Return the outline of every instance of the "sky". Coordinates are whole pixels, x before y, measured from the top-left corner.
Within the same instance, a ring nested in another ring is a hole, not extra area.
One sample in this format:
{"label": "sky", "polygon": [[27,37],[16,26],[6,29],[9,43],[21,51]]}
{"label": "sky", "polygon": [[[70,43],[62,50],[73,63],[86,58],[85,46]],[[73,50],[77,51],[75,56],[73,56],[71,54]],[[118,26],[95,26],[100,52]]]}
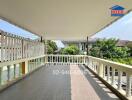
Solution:
{"label": "sky", "polygon": [[126,15],[114,23],[108,27],[97,33],[93,36],[90,38],[107,38],[105,39],[110,38],[115,38],[123,40],[128,40],[132,41],[132,12],[130,12],[130,13]]}
{"label": "sky", "polygon": [[32,33],[20,28],[5,21],[0,19],[0,29],[2,30],[16,35],[21,36],[26,38],[35,39],[39,38],[39,37],[33,34]]}
{"label": "sky", "polygon": [[[113,23],[113,24],[97,33],[93,36],[90,38],[115,38],[123,40],[128,40],[132,41],[132,12],[130,12],[130,13],[126,15],[117,21]],[[40,38],[36,35],[32,34],[32,33],[22,29],[9,23],[5,21],[0,19],[0,29],[2,29],[4,31],[17,35],[27,38],[34,39]],[[55,40],[57,41],[53,40],[55,41],[58,47],[64,47],[63,43],[59,40]]]}

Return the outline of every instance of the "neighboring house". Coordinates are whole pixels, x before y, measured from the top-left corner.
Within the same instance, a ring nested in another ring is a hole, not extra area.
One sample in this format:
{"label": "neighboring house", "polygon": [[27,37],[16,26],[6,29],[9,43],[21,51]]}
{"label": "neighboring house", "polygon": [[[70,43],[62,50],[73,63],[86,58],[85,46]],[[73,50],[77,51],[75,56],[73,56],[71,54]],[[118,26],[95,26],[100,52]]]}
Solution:
{"label": "neighboring house", "polygon": [[119,40],[117,44],[118,47],[124,47],[125,46],[132,47],[132,41],[124,40]]}
{"label": "neighboring house", "polygon": [[[83,41],[62,41],[62,42],[64,45],[66,47],[71,44],[75,45],[79,48],[80,52],[86,52],[87,50],[87,41],[85,40]],[[125,46],[132,47],[132,41],[124,40],[119,40],[117,44],[118,47],[124,47]],[[98,39],[99,38],[95,38],[93,39],[89,39],[89,43],[88,41],[89,45],[89,50],[91,48],[93,43],[95,43]]]}
{"label": "neighboring house", "polygon": [[[62,41],[62,42],[64,45],[66,47],[71,44],[75,45],[79,48],[80,52],[86,52],[87,50],[87,41],[85,40],[81,41]],[[89,43],[88,41],[89,45],[90,48],[94,42],[95,44],[96,39],[89,39]]]}
{"label": "neighboring house", "polygon": [[132,48],[132,41],[131,41],[127,43],[127,46]]}

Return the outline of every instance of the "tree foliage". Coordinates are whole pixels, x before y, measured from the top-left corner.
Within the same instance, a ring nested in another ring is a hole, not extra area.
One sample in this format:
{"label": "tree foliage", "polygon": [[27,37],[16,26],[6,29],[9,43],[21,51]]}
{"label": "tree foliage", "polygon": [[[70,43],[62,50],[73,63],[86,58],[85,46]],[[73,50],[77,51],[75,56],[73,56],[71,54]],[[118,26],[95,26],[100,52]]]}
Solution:
{"label": "tree foliage", "polygon": [[98,40],[95,42],[90,50],[90,55],[97,57],[109,59],[118,58],[125,58],[130,56],[129,49],[128,47],[117,47],[116,45],[118,41],[119,40],[113,39],[107,39],[109,40],[104,39],[102,40]]}
{"label": "tree foliage", "polygon": [[130,53],[131,58],[132,56],[132,46],[129,51]]}
{"label": "tree foliage", "polygon": [[48,40],[47,43],[47,54],[54,54],[57,49],[58,49],[56,43],[54,41]]}
{"label": "tree foliage", "polygon": [[69,46],[61,50],[61,54],[71,55],[75,55],[79,54],[79,48],[75,45],[69,45]]}

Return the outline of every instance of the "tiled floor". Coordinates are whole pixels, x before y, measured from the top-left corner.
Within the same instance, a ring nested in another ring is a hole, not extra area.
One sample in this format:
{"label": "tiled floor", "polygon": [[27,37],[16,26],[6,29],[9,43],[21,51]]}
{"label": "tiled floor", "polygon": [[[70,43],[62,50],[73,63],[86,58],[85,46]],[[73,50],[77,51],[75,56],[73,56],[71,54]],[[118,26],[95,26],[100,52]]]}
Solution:
{"label": "tiled floor", "polygon": [[4,91],[0,93],[0,100],[119,100],[105,85],[101,82],[91,73],[82,66],[72,65],[48,65],[41,68],[29,76],[10,87]]}

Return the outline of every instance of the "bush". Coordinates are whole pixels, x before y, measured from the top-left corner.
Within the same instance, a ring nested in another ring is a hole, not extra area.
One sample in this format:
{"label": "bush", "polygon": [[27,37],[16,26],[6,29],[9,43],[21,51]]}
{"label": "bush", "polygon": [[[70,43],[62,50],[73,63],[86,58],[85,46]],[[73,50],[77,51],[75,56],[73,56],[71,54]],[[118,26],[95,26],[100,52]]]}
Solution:
{"label": "bush", "polygon": [[132,54],[132,48],[124,47],[117,47],[116,45],[118,41],[119,40],[113,39],[107,39],[109,40],[104,39],[102,40],[98,40],[95,42],[90,50],[90,55],[93,56],[101,58],[107,59],[118,62],[126,64],[132,65],[132,56],[131,58]]}
{"label": "bush", "polygon": [[75,55],[79,54],[79,50],[77,46],[73,45],[69,45],[69,46],[61,50],[61,54],[71,55]]}

